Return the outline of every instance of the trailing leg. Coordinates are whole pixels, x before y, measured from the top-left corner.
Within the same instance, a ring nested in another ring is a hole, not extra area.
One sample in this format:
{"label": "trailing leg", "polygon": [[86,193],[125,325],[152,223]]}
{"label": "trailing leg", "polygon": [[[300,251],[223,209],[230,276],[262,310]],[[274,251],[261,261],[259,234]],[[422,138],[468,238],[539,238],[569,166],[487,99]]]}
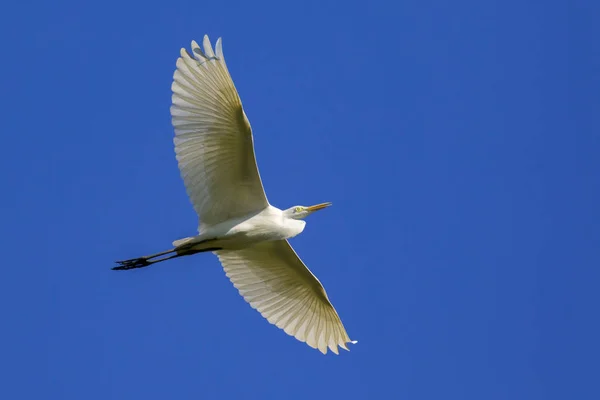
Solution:
{"label": "trailing leg", "polygon": [[[157,253],[142,257],[120,261],[116,261],[119,265],[111,269],[115,270],[125,270],[145,267],[157,262],[166,260],[177,256],[176,252],[173,248],[169,250]],[[157,258],[172,253],[176,253],[167,257]]]}
{"label": "trailing leg", "polygon": [[185,249],[173,249],[142,257],[121,261],[117,261],[117,266],[112,268],[112,270],[126,270],[146,267],[156,263],[179,257],[204,252],[221,250],[221,248],[213,247],[215,248],[207,248],[199,250]]}

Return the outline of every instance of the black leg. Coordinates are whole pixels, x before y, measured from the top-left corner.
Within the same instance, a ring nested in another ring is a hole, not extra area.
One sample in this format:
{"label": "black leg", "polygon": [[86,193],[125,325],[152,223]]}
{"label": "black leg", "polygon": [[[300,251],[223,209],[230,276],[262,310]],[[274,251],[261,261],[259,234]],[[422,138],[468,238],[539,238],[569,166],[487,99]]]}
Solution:
{"label": "black leg", "polygon": [[119,264],[126,264],[131,263],[135,261],[145,260],[149,260],[163,255],[171,253],[176,251],[174,249],[168,250],[161,252],[142,257],[131,259],[120,261],[115,261]]}
{"label": "black leg", "polygon": [[126,270],[145,267],[157,262],[162,261],[173,258],[179,256],[177,253],[171,256],[158,259],[155,258],[175,252],[174,249],[169,250],[142,257],[120,261],[116,261],[119,265],[111,269],[116,270]]}
{"label": "black leg", "polygon": [[[221,250],[221,248],[214,247],[200,250],[182,251],[181,250],[177,252],[174,250],[170,250],[138,258],[120,261],[116,261],[119,265],[111,269],[113,270],[127,270],[146,267],[156,263],[179,257],[184,256],[190,255],[203,252],[216,251]],[[156,258],[165,255],[169,254],[174,252],[175,254],[160,258]]]}

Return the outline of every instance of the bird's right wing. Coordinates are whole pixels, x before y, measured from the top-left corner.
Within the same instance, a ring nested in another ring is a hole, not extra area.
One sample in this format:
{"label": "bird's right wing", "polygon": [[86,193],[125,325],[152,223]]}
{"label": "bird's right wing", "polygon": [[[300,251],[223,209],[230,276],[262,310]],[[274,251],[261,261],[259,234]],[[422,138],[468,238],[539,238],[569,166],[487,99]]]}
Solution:
{"label": "bird's right wing", "polygon": [[216,42],[216,55],[206,35],[203,52],[196,42],[192,42],[192,56],[183,48],[174,75],[171,114],[175,133],[174,144],[180,171],[190,198],[202,224],[211,225],[262,210],[269,205],[264,191],[255,160],[251,127],[242,108],[242,104],[226,66],[221,47],[221,38]]}
{"label": "bird's right wing", "polygon": [[216,253],[227,275],[246,301],[271,323],[282,329],[290,335],[314,348],[318,348],[324,355],[328,348],[338,355],[338,346],[348,350],[345,343],[352,343],[338,315],[319,280],[314,276],[297,255],[287,240],[263,242],[242,250],[216,251]]}

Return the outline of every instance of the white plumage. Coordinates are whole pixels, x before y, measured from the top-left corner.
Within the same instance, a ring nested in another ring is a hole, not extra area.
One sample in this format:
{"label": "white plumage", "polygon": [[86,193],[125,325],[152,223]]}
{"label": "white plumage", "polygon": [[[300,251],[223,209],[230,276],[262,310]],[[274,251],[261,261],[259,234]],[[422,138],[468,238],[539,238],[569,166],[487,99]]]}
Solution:
{"label": "white plumage", "polygon": [[177,61],[177,69],[174,74],[171,114],[175,133],[174,143],[180,170],[189,196],[202,224],[210,225],[234,218],[242,217],[269,206],[260,178],[255,160],[251,128],[243,110],[241,102],[228,71],[223,57],[220,40],[217,41],[216,58],[206,35],[204,41],[206,53],[202,52],[196,42],[192,42],[193,59],[185,49],[181,49],[181,56]]}
{"label": "white plumage", "polygon": [[326,354],[327,347],[337,354],[337,345],[347,350],[346,345],[350,340],[336,311],[330,302],[324,289],[318,280],[303,263],[286,240],[266,241],[239,251],[219,251],[217,254],[227,275],[246,301],[271,323],[282,329],[289,334]]}
{"label": "white plumage", "polygon": [[338,346],[348,350],[346,343],[352,343],[338,315],[321,284],[299,258],[287,240],[302,232],[306,223],[301,220],[313,212],[327,207],[331,203],[322,203],[310,207],[296,206],[283,211],[270,205],[266,197],[255,160],[251,128],[224,60],[220,38],[216,43],[216,53],[206,35],[203,42],[204,52],[193,40],[191,55],[183,48],[174,75],[171,114],[175,133],[174,144],[179,167],[187,192],[199,218],[199,232],[197,236],[176,240],[173,249],[143,257],[122,261],[114,269],[123,270],[143,267],[176,257],[209,251],[217,255],[227,275],[244,299],[266,319],[292,336],[325,354],[328,348],[337,354]]}

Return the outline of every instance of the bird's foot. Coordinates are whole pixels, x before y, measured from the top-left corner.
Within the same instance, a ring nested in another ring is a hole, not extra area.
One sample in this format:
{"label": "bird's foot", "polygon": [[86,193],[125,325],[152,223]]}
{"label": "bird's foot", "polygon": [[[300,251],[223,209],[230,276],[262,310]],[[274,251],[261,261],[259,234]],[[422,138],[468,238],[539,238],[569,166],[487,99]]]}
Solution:
{"label": "bird's foot", "polygon": [[126,270],[145,267],[153,263],[146,258],[147,257],[141,257],[139,258],[120,261],[117,261],[118,266],[112,268],[112,270]]}

